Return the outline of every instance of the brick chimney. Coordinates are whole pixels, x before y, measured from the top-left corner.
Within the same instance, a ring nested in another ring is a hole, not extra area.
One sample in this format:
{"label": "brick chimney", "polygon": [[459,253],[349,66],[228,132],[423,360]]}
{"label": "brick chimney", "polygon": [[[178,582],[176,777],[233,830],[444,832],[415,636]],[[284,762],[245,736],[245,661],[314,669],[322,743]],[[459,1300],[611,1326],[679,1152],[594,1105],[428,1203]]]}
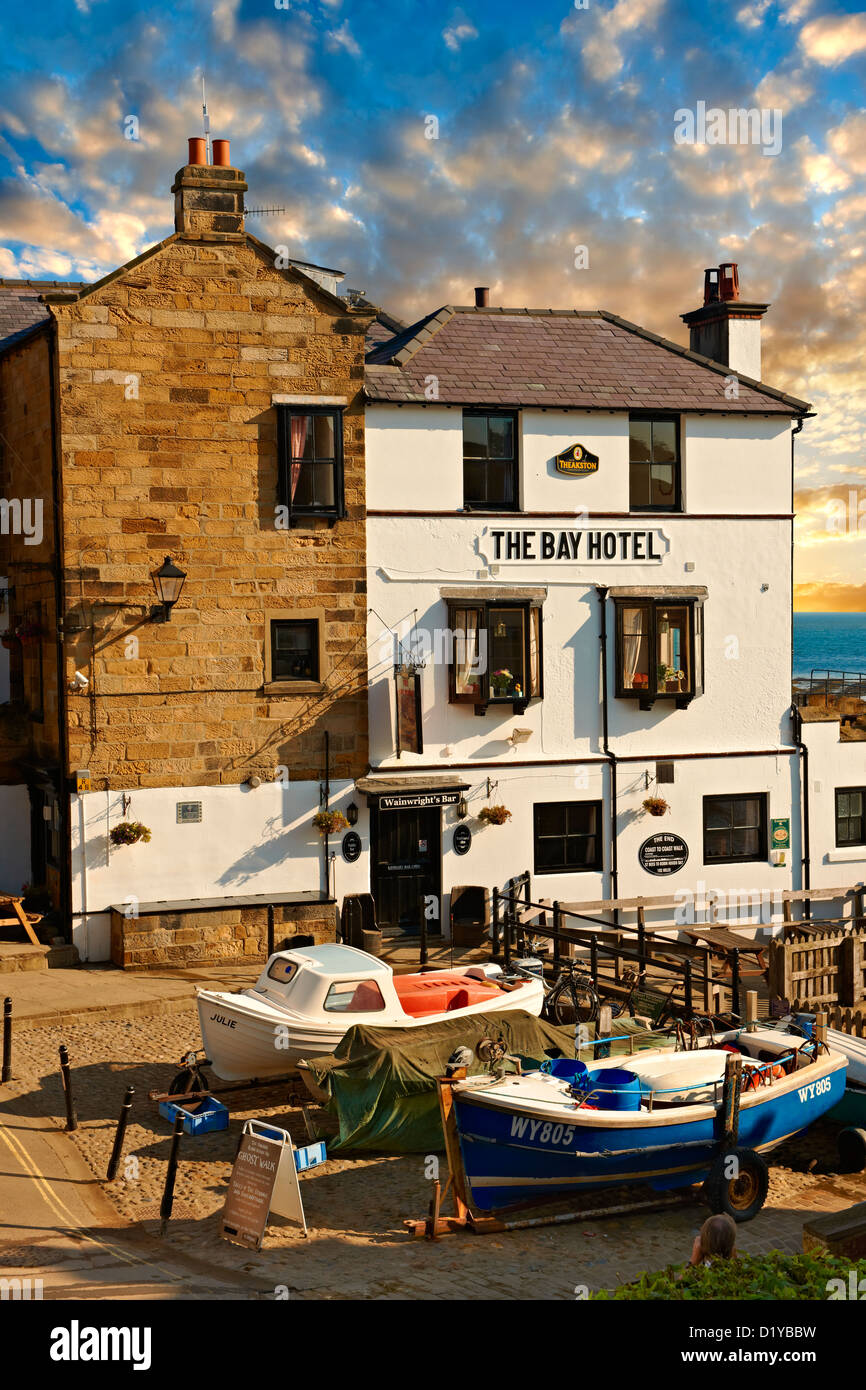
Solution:
{"label": "brick chimney", "polygon": [[213,140],[214,164],[206,164],[206,145],[204,139],[198,137],[189,139],[189,162],[177,172],[172,190],[175,196],[175,230],[184,239],[219,242],[236,241],[244,239],[244,195],[248,187],[242,172],[231,167],[229,160],[229,141]]}
{"label": "brick chimney", "polygon": [[761,321],[770,305],[740,301],[738,267],[736,263],[723,263],[718,267],[712,267],[705,270],[703,307],[680,316],[690,329],[690,349],[728,367],[732,373],[761,381]]}

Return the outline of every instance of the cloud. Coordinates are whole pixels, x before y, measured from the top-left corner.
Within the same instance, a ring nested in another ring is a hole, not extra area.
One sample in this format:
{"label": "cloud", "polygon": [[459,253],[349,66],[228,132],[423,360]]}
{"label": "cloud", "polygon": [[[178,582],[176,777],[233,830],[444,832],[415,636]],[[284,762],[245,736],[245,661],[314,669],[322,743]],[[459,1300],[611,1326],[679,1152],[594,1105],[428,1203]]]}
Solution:
{"label": "cloud", "polygon": [[736,12],[736,21],[746,29],[753,30],[761,27],[766,13],[770,6],[771,0],[755,0],[754,4],[747,5]]}
{"label": "cloud", "polygon": [[576,34],[581,41],[582,62],[585,73],[601,81],[608,81],[618,76],[626,63],[622,48],[622,40],[639,28],[654,28],[666,0],[618,0],[610,10],[594,10],[594,23],[586,12],[571,15],[562,24],[563,32]]}
{"label": "cloud", "polygon": [[442,36],[447,47],[454,52],[458,51],[463,43],[478,37],[478,32],[474,25],[466,20],[455,22],[443,30]]}
{"label": "cloud", "polygon": [[330,50],[334,51],[341,49],[356,57],[361,55],[361,49],[351,32],[348,19],[339,27],[328,31],[327,38],[327,45]]}
{"label": "cloud", "polygon": [[800,612],[857,612],[866,611],[866,584],[834,583],[817,581],[794,584],[794,610]]}
{"label": "cloud", "polygon": [[805,25],[799,36],[799,44],[808,58],[822,66],[835,66],[866,49],[866,13],[857,13],[844,15],[825,15]]}

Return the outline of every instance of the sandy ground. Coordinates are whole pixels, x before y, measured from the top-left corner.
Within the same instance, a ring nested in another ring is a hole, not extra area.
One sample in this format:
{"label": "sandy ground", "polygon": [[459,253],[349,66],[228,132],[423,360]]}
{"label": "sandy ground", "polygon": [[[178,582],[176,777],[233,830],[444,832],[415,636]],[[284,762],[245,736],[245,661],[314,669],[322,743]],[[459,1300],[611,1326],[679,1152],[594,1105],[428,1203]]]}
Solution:
{"label": "sandy ground", "polygon": [[[429,1165],[424,1155],[334,1159],[300,1177],[310,1237],[281,1222],[270,1226],[260,1253],[237,1248],[219,1237],[219,1220],[242,1121],[250,1116],[274,1120],[300,1144],[308,1141],[302,1111],[287,1102],[285,1085],[228,1096],[232,1122],[226,1132],[182,1139],[173,1215],[165,1247],[195,1255],[301,1298],[575,1298],[583,1288],[610,1288],[643,1272],[686,1259],[706,1210],[695,1200],[664,1211],[498,1235],[463,1234],[433,1242],[409,1240],[402,1227],[403,1218],[424,1216],[430,1196]],[[58,1045],[65,1041],[72,1061],[79,1129],[70,1137],[119,1213],[155,1232],[172,1130],[146,1092],[167,1089],[182,1053],[199,1043],[196,1015],[193,1009],[175,1014],[99,1021],[15,1032],[14,1082],[6,1089],[0,1115],[53,1116],[61,1127],[65,1113],[58,1064]],[[835,1174],[835,1127],[826,1122],[774,1155],[768,1203],[758,1218],[739,1229],[739,1249],[750,1252],[801,1249],[802,1222],[813,1212],[838,1209],[866,1199],[866,1177]],[[127,1084],[137,1092],[119,1177],[110,1185],[104,1181],[118,1114]],[[326,1126],[332,1122],[314,1107],[310,1116]]]}

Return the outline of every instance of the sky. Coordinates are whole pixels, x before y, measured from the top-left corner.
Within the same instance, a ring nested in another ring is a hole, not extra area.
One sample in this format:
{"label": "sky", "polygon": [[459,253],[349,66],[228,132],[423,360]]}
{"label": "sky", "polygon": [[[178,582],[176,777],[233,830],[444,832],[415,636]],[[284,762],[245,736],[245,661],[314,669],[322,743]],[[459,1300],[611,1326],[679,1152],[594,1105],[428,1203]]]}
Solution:
{"label": "sky", "polygon": [[[186,158],[186,138],[202,131],[200,78],[205,74],[212,135],[231,139],[232,162],[247,173],[250,206],[285,208],[280,215],[248,220],[251,232],[297,257],[346,270],[345,282],[407,322],[446,303],[471,303],[473,286],[488,283],[492,305],[603,308],[687,344],[680,315],[701,303],[704,267],[737,260],[743,298],[772,304],[763,324],[763,380],[814,405],[797,442],[796,607],[814,610],[866,610],[866,255],[866,13],[831,0],[533,0],[468,0],[461,6],[410,0],[156,0],[42,0],[39,9],[3,10],[0,97],[0,277],[95,280],[173,231],[171,182]],[[678,141],[702,102],[707,110],[764,112],[766,136],[750,144],[722,122],[723,143]]]}

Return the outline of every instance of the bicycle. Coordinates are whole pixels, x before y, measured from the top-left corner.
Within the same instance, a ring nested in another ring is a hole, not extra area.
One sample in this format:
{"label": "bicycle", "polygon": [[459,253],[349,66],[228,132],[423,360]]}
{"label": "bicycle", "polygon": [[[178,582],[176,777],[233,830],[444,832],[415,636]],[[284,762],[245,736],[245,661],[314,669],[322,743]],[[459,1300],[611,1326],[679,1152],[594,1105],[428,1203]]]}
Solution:
{"label": "bicycle", "polygon": [[[583,1024],[597,1022],[602,1002],[592,977],[581,968],[579,962],[567,962],[562,964],[559,976],[546,994],[541,1015],[548,1021],[562,1026],[576,1023]],[[608,1001],[611,1007],[613,1017],[619,1017],[627,1008],[627,1001]]]}

